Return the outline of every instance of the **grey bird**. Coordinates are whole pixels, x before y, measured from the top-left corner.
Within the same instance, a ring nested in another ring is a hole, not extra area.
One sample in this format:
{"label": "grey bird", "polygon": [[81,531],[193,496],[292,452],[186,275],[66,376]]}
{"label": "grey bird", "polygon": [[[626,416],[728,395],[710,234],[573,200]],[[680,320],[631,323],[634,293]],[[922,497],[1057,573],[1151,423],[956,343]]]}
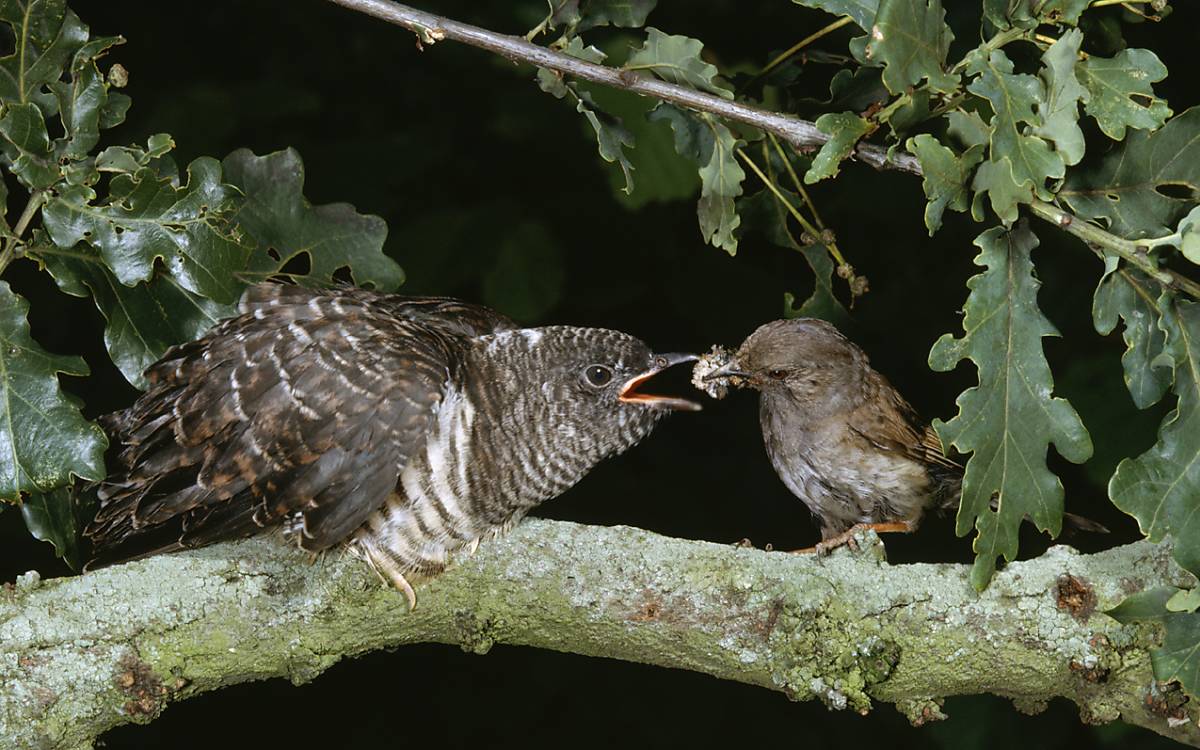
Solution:
{"label": "grey bird", "polygon": [[871,367],[865,353],[830,324],[817,319],[797,318],[766,323],[751,334],[728,361],[706,377],[710,379],[733,379],[734,384],[760,390],[760,423],[765,447],[776,472],[791,492],[803,501],[820,524],[822,539],[816,550],[824,551],[848,542],[856,530],[868,526],[878,531],[910,531],[916,528],[927,509],[955,507],[961,490],[962,467],[945,456],[938,436],[883,376]]}
{"label": "grey bird", "polygon": [[[790,491],[804,502],[819,523],[822,539],[815,549],[820,553],[852,541],[855,531],[868,527],[880,532],[909,532],[915,530],[927,511],[957,509],[963,476],[962,466],[946,456],[939,437],[885,377],[872,368],[865,353],[830,324],[819,319],[797,318],[767,323],[753,332],[730,359],[702,377],[760,390],[760,424],[765,447],[776,472]],[[1101,532],[1108,530],[1091,520],[1067,513],[1063,518],[1075,528]]]}
{"label": "grey bird", "polygon": [[636,445],[669,411],[701,408],[690,400],[646,393],[643,385],[655,374],[694,355],[655,354],[638,338],[613,330],[564,326],[522,328],[495,311],[449,298],[396,296],[349,288],[317,291],[281,284],[261,284],[246,291],[238,316],[221,322],[200,339],[171,349],[146,372],[151,387],[130,407],[105,421],[116,448],[116,471],[99,487],[100,508],[86,531],[96,551],[92,566],[244,536],[282,525],[303,549],[320,552],[344,541],[416,605],[410,577],[426,578],[442,571],[455,555],[513,527],[534,507],[575,485],[596,463]]}

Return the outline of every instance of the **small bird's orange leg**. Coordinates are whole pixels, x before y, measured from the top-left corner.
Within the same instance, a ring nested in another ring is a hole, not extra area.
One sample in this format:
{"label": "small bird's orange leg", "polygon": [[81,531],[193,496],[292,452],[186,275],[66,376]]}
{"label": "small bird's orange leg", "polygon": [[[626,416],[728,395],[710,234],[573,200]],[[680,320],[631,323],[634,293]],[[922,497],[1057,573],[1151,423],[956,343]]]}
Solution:
{"label": "small bird's orange leg", "polygon": [[859,531],[872,530],[878,533],[910,533],[913,529],[912,524],[903,520],[899,522],[867,523],[856,524],[845,531],[832,537],[823,540],[814,546],[791,551],[794,554],[815,553],[819,555],[825,555],[837,548],[844,545],[856,550],[857,546],[855,536]]}

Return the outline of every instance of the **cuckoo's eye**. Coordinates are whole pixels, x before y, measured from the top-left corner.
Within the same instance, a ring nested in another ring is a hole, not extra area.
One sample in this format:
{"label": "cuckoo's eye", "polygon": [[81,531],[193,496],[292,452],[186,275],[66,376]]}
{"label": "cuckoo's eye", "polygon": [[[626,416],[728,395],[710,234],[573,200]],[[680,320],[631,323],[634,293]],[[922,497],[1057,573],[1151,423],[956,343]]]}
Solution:
{"label": "cuckoo's eye", "polygon": [[613,379],[613,373],[610,368],[600,365],[590,365],[585,369],[584,374],[587,381],[592,385],[598,387],[602,387],[608,384]]}
{"label": "cuckoo's eye", "polygon": [[775,380],[782,380],[786,378],[789,373],[784,369],[772,369],[767,372],[769,377]]}

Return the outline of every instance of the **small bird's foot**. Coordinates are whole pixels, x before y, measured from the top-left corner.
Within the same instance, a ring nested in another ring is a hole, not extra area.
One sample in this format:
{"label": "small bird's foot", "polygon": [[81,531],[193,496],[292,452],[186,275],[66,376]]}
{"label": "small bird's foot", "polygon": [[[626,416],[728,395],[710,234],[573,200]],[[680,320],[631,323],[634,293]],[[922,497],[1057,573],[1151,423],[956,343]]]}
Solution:
{"label": "small bird's foot", "polygon": [[794,554],[800,554],[815,553],[820,556],[824,556],[841,546],[847,546],[855,552],[859,549],[856,536],[860,531],[871,530],[880,533],[908,533],[912,531],[912,525],[907,522],[886,522],[882,523],[862,523],[856,524],[845,531],[823,540],[811,547],[790,551]]}

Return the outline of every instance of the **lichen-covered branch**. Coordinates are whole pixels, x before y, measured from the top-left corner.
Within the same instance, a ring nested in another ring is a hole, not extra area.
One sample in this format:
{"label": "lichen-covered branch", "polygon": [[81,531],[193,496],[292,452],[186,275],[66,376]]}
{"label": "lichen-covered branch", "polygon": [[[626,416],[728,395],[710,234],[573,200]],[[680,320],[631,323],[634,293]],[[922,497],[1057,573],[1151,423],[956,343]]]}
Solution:
{"label": "lichen-covered branch", "polygon": [[1186,579],[1170,560],[1169,547],[1142,542],[1087,556],[1061,546],[1034,560],[1010,564],[982,595],[973,591],[965,565],[889,565],[873,532],[862,537],[861,551],[839,550],[827,559],[666,538],[641,530],[531,520],[419,589],[416,611],[351,556],[333,552],[316,560],[272,537],[147,559],[73,578],[7,584],[0,596],[0,747],[86,748],[94,737],[117,724],[149,721],[169,703],[230,684],[277,676],[308,681],[343,657],[414,642],[446,642],[483,654],[497,641],[688,669],[784,692],[798,701],[817,697],[833,708],[866,711],[876,702],[892,702],[917,723],[937,718],[942,696],[986,692],[1010,697],[1025,711],[1061,695],[1078,703],[1083,721],[1126,720],[1200,747],[1197,710],[1153,680],[1148,652],[1160,635],[1152,625],[1122,626],[1100,612],[1136,589]]}

